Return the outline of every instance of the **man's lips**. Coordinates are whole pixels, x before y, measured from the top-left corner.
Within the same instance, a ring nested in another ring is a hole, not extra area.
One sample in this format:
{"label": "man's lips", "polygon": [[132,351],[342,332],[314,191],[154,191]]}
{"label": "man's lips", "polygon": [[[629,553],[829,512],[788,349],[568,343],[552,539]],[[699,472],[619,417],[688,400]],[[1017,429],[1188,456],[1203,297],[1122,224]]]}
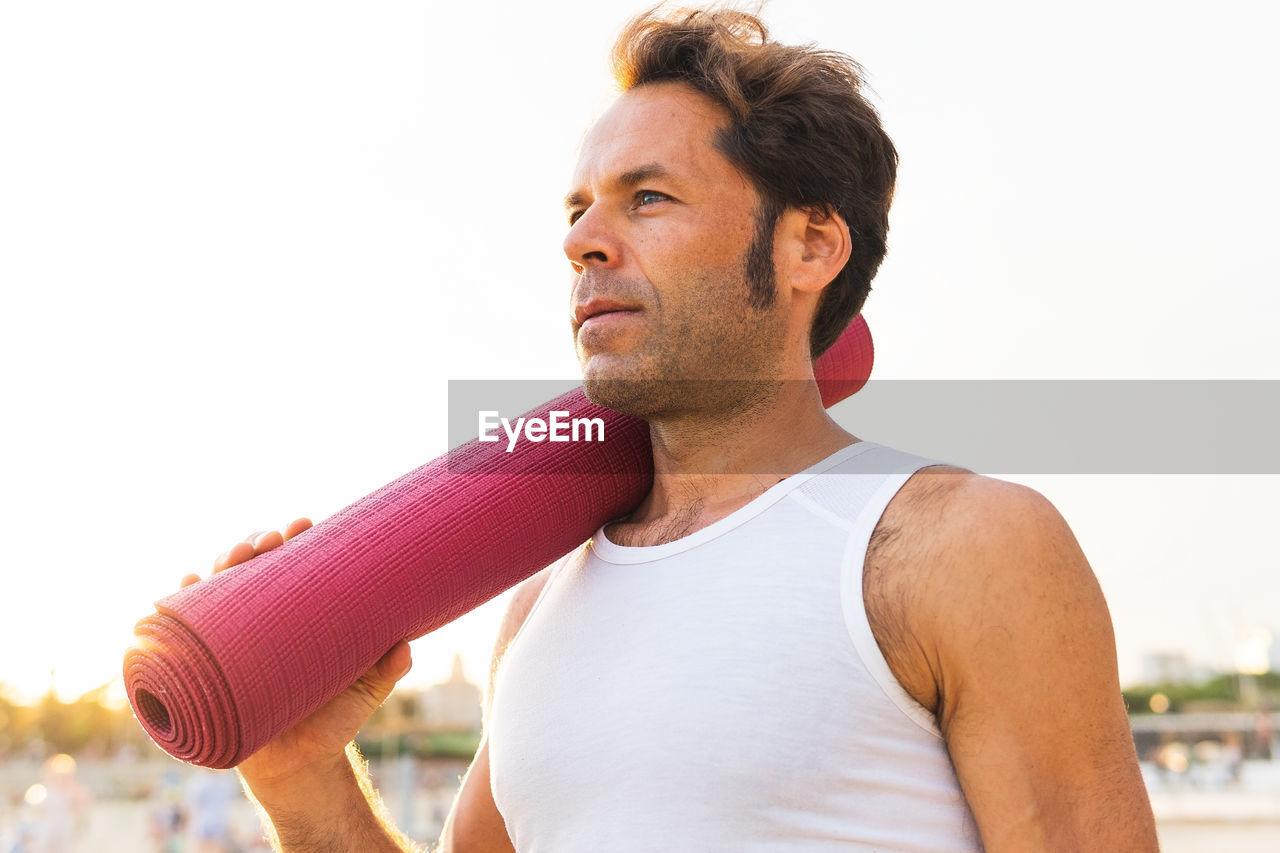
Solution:
{"label": "man's lips", "polygon": [[590,320],[603,319],[614,315],[623,316],[638,313],[640,307],[607,300],[592,300],[574,307],[573,317],[575,326],[580,327]]}

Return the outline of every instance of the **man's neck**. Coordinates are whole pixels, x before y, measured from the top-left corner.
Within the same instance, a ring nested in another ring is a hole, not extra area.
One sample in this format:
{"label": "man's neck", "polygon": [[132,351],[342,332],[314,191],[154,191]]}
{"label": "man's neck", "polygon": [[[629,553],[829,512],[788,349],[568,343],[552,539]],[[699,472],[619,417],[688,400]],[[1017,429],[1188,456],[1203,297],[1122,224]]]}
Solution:
{"label": "man's neck", "polygon": [[811,466],[858,439],[839,427],[826,413],[815,382],[792,380],[781,382],[752,405],[747,413],[694,415],[650,421],[655,473],[652,491],[631,515],[609,526],[606,533],[615,544],[640,546],[660,544],[687,536],[738,510],[780,481]]}

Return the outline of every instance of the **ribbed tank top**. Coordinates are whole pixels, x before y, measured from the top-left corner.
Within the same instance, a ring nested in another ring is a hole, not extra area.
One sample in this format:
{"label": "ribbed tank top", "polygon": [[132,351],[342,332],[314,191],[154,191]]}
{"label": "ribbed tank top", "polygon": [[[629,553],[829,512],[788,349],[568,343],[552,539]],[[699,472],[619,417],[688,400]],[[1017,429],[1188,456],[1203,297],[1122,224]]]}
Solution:
{"label": "ribbed tank top", "polygon": [[861,441],[773,487],[741,509],[687,537],[651,548],[614,545],[601,531],[558,565],[499,667],[488,730],[493,795],[518,853],[624,853],[628,851],[974,851],[982,847],[935,720],[896,682],[871,633],[862,598],[863,563],[872,531],[890,500],[912,474],[932,461]]}

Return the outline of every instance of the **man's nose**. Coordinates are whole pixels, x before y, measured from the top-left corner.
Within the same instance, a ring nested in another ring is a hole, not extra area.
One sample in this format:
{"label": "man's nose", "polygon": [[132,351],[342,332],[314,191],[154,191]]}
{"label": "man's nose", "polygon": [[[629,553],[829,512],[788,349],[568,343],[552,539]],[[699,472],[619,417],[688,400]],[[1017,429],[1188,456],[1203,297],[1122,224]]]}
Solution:
{"label": "man's nose", "polygon": [[588,207],[577,219],[571,227],[564,241],[564,249],[566,256],[577,273],[581,274],[590,266],[612,267],[617,265],[621,258],[621,251],[616,237],[605,221],[605,214],[597,208]]}

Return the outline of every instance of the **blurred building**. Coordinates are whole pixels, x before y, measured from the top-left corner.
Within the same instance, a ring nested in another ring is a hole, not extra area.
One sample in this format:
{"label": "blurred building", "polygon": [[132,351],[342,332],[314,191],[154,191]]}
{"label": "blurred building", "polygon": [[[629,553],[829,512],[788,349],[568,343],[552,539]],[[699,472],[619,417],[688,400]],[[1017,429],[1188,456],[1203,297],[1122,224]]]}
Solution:
{"label": "blurred building", "polygon": [[433,685],[422,692],[420,700],[421,716],[427,731],[479,731],[482,717],[481,692],[479,687],[467,680],[463,669],[461,655],[455,655],[450,676],[446,681]]}
{"label": "blurred building", "polygon": [[1142,661],[1142,683],[1150,685],[1167,684],[1181,684],[1191,682],[1194,674],[1186,653],[1166,651],[1144,654]]}

